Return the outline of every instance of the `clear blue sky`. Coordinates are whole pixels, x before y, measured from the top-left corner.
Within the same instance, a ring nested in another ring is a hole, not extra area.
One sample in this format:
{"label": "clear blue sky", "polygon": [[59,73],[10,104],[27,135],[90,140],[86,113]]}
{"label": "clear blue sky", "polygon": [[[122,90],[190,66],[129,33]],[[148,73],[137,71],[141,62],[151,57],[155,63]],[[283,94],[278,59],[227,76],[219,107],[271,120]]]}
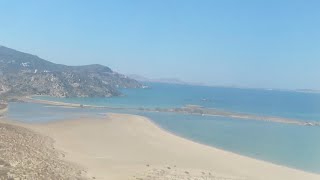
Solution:
{"label": "clear blue sky", "polygon": [[170,77],[179,78],[186,81],[201,82],[213,85],[233,85],[249,87],[270,88],[307,88],[320,89],[320,1],[316,0],[207,0],[117,0],[111,1],[65,0],[39,1],[29,0],[0,0],[0,44],[9,47],[34,54],[53,62],[71,65],[78,65],[96,63],[106,65],[121,73],[130,74],[137,74],[154,78],[163,78]]}

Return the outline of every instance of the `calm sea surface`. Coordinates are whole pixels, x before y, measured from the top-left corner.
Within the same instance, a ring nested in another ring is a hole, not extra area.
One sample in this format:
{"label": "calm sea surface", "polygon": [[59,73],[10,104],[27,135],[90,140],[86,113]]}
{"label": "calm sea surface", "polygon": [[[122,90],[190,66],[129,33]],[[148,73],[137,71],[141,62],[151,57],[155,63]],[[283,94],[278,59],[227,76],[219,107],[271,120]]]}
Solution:
{"label": "calm sea surface", "polygon": [[[171,113],[147,112],[126,109],[120,110],[96,109],[66,108],[27,103],[11,103],[9,106],[9,112],[8,116],[13,119],[24,121],[49,121],[82,116],[103,116],[103,114],[108,112],[131,113],[146,116],[165,129],[183,137],[199,142],[244,155],[303,170],[320,173],[320,127],[312,127],[283,124],[250,120],[242,120],[231,118],[199,116],[197,115],[187,115]],[[125,96],[121,97],[103,98],[67,98],[36,97],[42,99],[83,104],[109,106],[127,108],[150,107],[154,108],[159,107],[180,107],[189,104],[200,105],[205,107],[216,108],[229,111],[248,113],[259,115],[277,116],[305,120],[320,121],[320,94],[283,91],[210,87],[175,85],[155,83],[147,84],[152,88],[146,89],[128,89],[122,90]]]}

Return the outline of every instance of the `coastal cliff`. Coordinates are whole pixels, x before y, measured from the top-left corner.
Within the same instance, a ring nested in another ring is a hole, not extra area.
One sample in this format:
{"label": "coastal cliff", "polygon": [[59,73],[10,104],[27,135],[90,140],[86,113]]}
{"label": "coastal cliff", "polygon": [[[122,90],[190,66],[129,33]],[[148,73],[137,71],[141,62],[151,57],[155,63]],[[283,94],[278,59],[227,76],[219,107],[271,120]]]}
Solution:
{"label": "coastal cliff", "polygon": [[113,71],[108,67],[96,64],[92,65],[78,66],[69,66],[53,63],[40,58],[37,56],[21,52],[2,46],[0,46],[0,96],[4,98],[35,95],[45,95],[59,97],[104,97],[117,96],[121,94],[118,90],[118,88],[141,88],[142,86],[138,81],[131,79],[126,76]]}

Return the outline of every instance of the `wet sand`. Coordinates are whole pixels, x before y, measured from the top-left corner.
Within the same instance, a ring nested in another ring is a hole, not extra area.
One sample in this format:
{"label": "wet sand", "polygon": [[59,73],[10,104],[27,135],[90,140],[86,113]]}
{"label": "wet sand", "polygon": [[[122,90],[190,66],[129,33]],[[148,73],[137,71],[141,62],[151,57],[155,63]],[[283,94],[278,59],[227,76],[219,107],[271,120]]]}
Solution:
{"label": "wet sand", "polygon": [[189,180],[220,180],[224,179],[241,180],[300,180],[304,179],[313,180],[320,180],[320,175],[305,172],[246,157],[222,150],[197,143],[174,135],[163,130],[154,124],[148,119],[140,116],[121,114],[110,114],[105,118],[89,118],[59,121],[42,124],[17,124],[49,137],[54,141],[54,147],[66,156],[61,159],[84,169],[85,177],[92,179],[103,179],[126,180],[130,179],[161,180],[172,180],[176,179]]}

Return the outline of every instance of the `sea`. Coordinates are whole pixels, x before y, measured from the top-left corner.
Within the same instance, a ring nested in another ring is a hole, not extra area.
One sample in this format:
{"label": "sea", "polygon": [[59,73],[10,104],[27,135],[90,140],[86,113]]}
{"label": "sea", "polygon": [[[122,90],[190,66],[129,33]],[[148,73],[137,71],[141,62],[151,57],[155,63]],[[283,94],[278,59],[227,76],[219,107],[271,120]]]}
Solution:
{"label": "sea", "polygon": [[33,97],[38,99],[98,106],[105,106],[111,108],[69,108],[33,103],[10,103],[8,114],[10,119],[27,122],[42,122],[55,121],[68,118],[91,116],[103,117],[107,113],[127,113],[145,116],[164,129],[182,137],[204,144],[246,156],[293,168],[315,173],[320,173],[320,126],[301,126],[297,125],[222,117],[181,114],[170,112],[150,112],[138,110],[144,108],[169,108],[182,107],[188,105],[198,105],[207,108],[214,108],[226,111],[252,114],[260,116],[273,116],[308,121],[320,122],[320,94],[282,90],[215,87],[170,84],[160,83],[144,83],[150,88],[140,89],[121,89],[123,96],[106,98],[58,98],[42,96]]}

